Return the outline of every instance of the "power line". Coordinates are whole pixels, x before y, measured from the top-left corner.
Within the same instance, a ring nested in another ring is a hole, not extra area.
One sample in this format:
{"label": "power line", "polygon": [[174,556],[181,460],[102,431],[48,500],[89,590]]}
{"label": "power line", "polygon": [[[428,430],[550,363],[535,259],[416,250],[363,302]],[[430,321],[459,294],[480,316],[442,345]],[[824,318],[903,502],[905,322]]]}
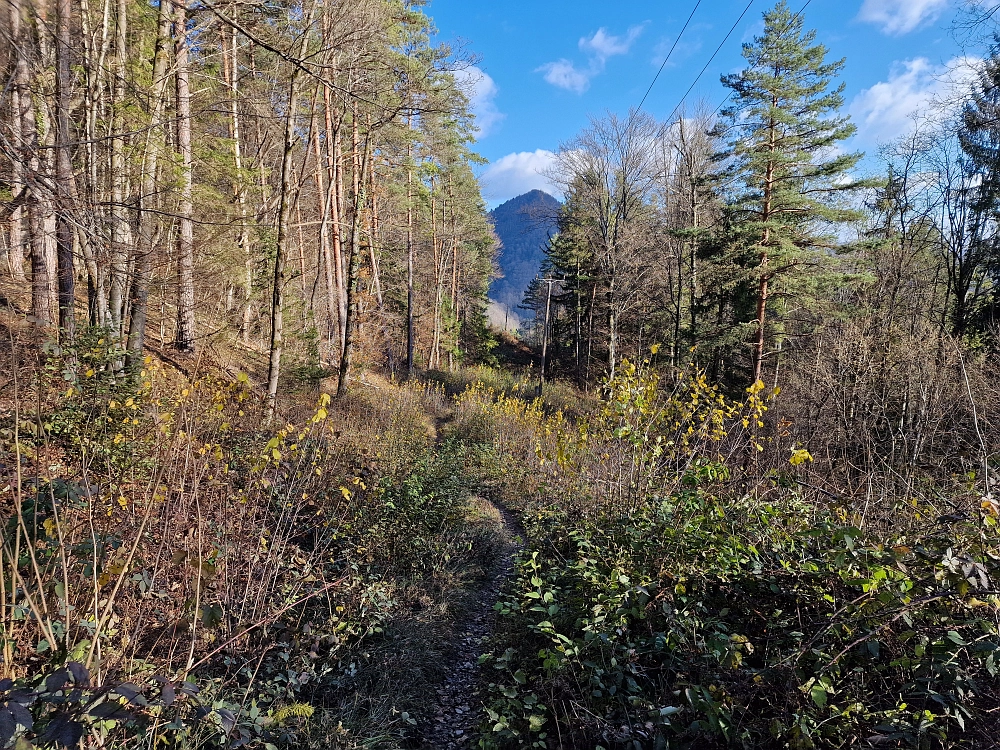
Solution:
{"label": "power line", "polygon": [[[801,9],[793,17],[791,23],[793,23],[800,18],[813,0],[807,0]],[[712,118],[717,114],[728,101],[732,98],[733,92],[731,91],[715,110],[712,114]],[[760,62],[760,58],[757,59],[751,67],[755,67]]]}
{"label": "power line", "polygon": [[732,35],[747,13],[755,0],[749,0],[745,8],[715,51],[668,117],[667,122],[672,121],[673,117],[702,77],[728,40]]}
{"label": "power line", "polygon": [[641,110],[644,103],[664,69],[671,56],[676,48],[694,16],[700,6],[702,0],[697,0],[695,6],[673,44],[667,54],[667,55],[637,108]]}

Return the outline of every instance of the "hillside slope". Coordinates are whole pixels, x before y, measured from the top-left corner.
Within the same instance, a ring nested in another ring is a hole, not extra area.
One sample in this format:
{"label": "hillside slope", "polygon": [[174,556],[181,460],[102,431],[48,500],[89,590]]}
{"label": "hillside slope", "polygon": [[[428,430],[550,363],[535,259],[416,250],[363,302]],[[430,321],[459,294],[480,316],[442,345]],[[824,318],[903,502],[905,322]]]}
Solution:
{"label": "hillside slope", "polygon": [[527,285],[537,274],[544,258],[544,248],[548,239],[555,232],[557,215],[562,203],[544,191],[534,190],[500,205],[490,215],[502,245],[500,261],[503,277],[493,282],[490,289],[490,298],[514,310],[521,303]]}

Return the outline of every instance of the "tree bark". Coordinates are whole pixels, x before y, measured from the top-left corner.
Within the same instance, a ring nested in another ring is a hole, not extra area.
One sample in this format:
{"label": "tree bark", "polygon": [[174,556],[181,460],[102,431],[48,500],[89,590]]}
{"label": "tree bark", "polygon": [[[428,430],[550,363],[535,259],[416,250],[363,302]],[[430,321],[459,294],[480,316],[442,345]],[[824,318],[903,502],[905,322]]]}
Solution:
{"label": "tree bark", "polygon": [[11,30],[18,42],[16,49],[14,87],[18,95],[21,141],[19,145],[20,161],[24,167],[23,174],[30,196],[27,202],[27,230],[29,245],[31,276],[31,307],[33,320],[40,326],[52,325],[51,292],[51,280],[46,250],[45,229],[45,211],[37,184],[41,164],[38,152],[38,128],[32,96],[30,72],[27,54],[30,42],[24,23],[24,7],[21,0],[13,0],[12,15],[16,14],[17,26]]}
{"label": "tree bark", "polygon": [[335,306],[330,309],[331,326],[336,325],[337,341],[337,349],[342,352],[344,340],[344,330],[346,314],[346,298],[344,276],[342,245],[343,187],[340,140],[341,117],[334,122],[333,110],[329,89],[324,87],[324,103],[326,123],[328,178],[328,188],[327,202],[329,207],[333,257],[332,264],[332,273],[336,292],[328,301]]}
{"label": "tree bark", "polygon": [[127,285],[128,248],[131,244],[130,231],[125,205],[126,172],[125,155],[125,125],[121,110],[124,105],[127,52],[126,43],[127,6],[125,0],[117,0],[116,11],[115,58],[115,76],[112,97],[112,125],[114,133],[111,143],[111,214],[112,228],[109,309],[110,318],[108,322],[115,336],[123,336],[123,330]]}
{"label": "tree bark", "polygon": [[[245,276],[243,284],[244,296],[239,331],[239,335],[244,344],[249,344],[249,330],[252,323],[252,306],[253,260],[249,231],[247,195],[243,172],[242,135],[239,107],[238,53],[237,40],[237,31],[231,26],[228,30],[228,46],[224,61],[228,70],[228,82],[230,90],[230,134],[233,144],[233,153],[235,177],[233,185],[234,197],[238,206],[240,218],[237,239],[237,246],[244,260]],[[237,18],[238,7],[234,2],[231,12]]]}
{"label": "tree bark", "polygon": [[[11,183],[11,192],[16,197],[28,190],[25,172],[25,155],[23,151],[25,136],[22,131],[22,62],[24,54],[21,32],[22,21],[20,3],[15,0],[10,0],[8,4],[9,18],[9,32],[13,47],[14,63],[14,81],[11,90],[11,134],[13,145],[17,153],[12,162]],[[24,266],[24,244],[26,235],[31,234],[24,232],[23,221],[27,212],[23,207],[26,200],[16,204],[10,216],[10,224],[8,254],[7,261],[13,278],[20,283],[26,281]]]}
{"label": "tree bark", "polygon": [[70,111],[72,91],[71,60],[71,0],[57,0],[56,9],[56,167],[57,203],[56,226],[58,293],[60,343],[71,346],[75,337],[75,283],[73,250],[74,236],[72,219],[74,191],[73,183],[74,178],[71,159]]}
{"label": "tree bark", "polygon": [[340,365],[337,396],[342,397],[346,394],[349,381],[358,322],[358,292],[360,269],[360,259],[361,219],[365,203],[364,196],[365,174],[368,162],[367,149],[362,160],[359,140],[357,104],[355,106],[353,116],[353,189],[354,187],[350,254],[346,298],[347,304],[344,345]]}
{"label": "tree bark", "polygon": [[[370,217],[370,227],[369,240],[370,258],[372,273],[372,287],[375,294],[377,306],[380,312],[384,310],[384,302],[380,276],[378,257],[378,250],[381,246],[380,235],[380,224],[376,186],[375,164],[373,160],[369,169]],[[368,121],[368,131],[371,132],[371,117]]]}
{"label": "tree bark", "polygon": [[182,352],[191,353],[195,351],[195,327],[194,250],[193,205],[192,191],[193,183],[193,165],[191,139],[191,110],[189,72],[189,49],[187,27],[187,0],[174,0],[175,68],[177,131],[177,145],[181,163],[181,184],[178,211],[177,306],[177,321],[174,343],[176,348]]}
{"label": "tree bark", "polygon": [[441,261],[438,242],[436,204],[436,179],[431,176],[430,205],[432,253],[435,287],[433,318],[432,339],[429,356],[428,369],[432,370],[439,368],[439,354],[442,295]]}
{"label": "tree bark", "polygon": [[[297,65],[292,71],[289,84],[288,106],[285,119],[283,150],[280,178],[281,182],[276,249],[272,291],[271,332],[267,400],[267,421],[271,421],[275,415],[283,345],[283,313],[285,270],[288,249],[291,214],[298,199],[297,185],[293,185],[294,165],[294,152],[296,141],[295,125],[299,101],[299,81],[300,69]],[[315,6],[315,2],[308,13],[300,47],[299,58],[304,56],[309,39],[308,26],[311,22]]]}
{"label": "tree bark", "polygon": [[127,348],[127,366],[134,368],[142,359],[148,313],[148,301],[151,276],[154,235],[157,219],[151,207],[156,201],[156,183],[159,151],[163,144],[162,119],[169,61],[168,48],[170,41],[171,5],[168,0],[161,0],[159,11],[157,38],[153,61],[150,124],[146,139],[138,201],[139,219],[139,243],[136,257],[135,274],[130,290],[130,321]]}
{"label": "tree bark", "polygon": [[[407,374],[410,379],[415,375],[415,364],[414,360],[415,350],[414,309],[414,223],[412,200],[413,160],[413,148],[411,142],[408,146],[407,155],[407,191],[406,195],[407,217],[406,243],[407,251]],[[408,120],[408,127],[412,126]]]}
{"label": "tree bark", "polygon": [[328,318],[327,325],[327,342],[333,342],[335,330],[339,330],[337,319],[339,304],[337,300],[330,235],[330,214],[332,198],[332,186],[328,187],[324,182],[324,171],[320,166],[323,161],[318,128],[313,134],[313,147],[317,165],[314,176],[316,184],[318,207],[321,219],[319,228],[320,244],[320,259],[322,268]]}
{"label": "tree bark", "polygon": [[[772,216],[775,165],[773,157],[768,163],[765,176],[761,217],[765,227],[763,232],[759,257],[760,262],[756,319],[758,327],[754,351],[754,383],[761,381],[766,339],[765,329],[766,319],[766,309],[769,292],[769,255],[770,229],[767,225]],[[769,127],[769,140],[768,147],[770,155],[775,153],[777,136],[776,130],[777,126],[772,117]],[[777,107],[777,100],[772,97],[772,107]]]}

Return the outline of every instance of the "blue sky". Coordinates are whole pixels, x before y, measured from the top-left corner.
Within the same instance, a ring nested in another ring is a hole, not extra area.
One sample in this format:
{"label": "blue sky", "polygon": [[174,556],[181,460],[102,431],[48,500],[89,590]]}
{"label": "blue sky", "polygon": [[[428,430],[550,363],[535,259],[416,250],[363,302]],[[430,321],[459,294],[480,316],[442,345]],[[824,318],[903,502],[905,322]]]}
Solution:
{"label": "blue sky", "polygon": [[[431,0],[426,9],[439,31],[439,40],[455,44],[478,58],[477,68],[465,73],[482,129],[478,151],[492,163],[483,170],[484,193],[492,206],[535,187],[547,188],[543,172],[556,150],[587,125],[589,116],[609,111],[624,113],[639,103],[697,0],[668,0],[612,3],[590,0]],[[960,0],[812,0],[804,14],[807,27],[817,29],[819,40],[829,48],[831,59],[845,57],[846,107],[860,130],[853,147],[874,155],[879,145],[912,128],[911,112],[926,111],[928,101],[957,77],[969,74],[962,61],[979,50],[963,51],[950,29]],[[666,119],[746,6],[749,0],[703,0],[643,108],[657,117]],[[686,101],[690,107],[702,99],[714,110],[727,95],[718,77],[741,67],[741,45],[762,29],[761,16],[776,0],[757,0]],[[790,0],[790,7],[797,12],[806,0]]]}

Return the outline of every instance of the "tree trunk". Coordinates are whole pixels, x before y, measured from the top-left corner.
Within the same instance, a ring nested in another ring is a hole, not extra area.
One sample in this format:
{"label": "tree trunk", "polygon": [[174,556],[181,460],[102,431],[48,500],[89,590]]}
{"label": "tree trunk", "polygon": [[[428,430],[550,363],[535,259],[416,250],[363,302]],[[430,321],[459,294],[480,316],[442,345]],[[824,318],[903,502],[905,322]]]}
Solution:
{"label": "tree trunk", "polygon": [[[761,381],[766,339],[765,332],[766,312],[769,290],[769,250],[768,252],[770,233],[767,223],[771,220],[775,167],[775,163],[773,157],[768,163],[766,170],[763,189],[763,200],[761,217],[765,227],[762,237],[759,272],[758,297],[756,315],[758,328],[754,351],[754,383]],[[769,127],[769,153],[774,154],[776,150],[777,134],[776,130],[777,126],[772,117]],[[777,100],[772,97],[772,107],[777,107]]]}
{"label": "tree trunk", "polygon": [[609,379],[614,379],[616,374],[617,360],[618,318],[615,307],[616,303],[615,292],[615,278],[613,274],[609,280],[608,301],[609,350],[608,358]]}
{"label": "tree trunk", "polygon": [[187,22],[187,0],[175,0],[174,36],[175,40],[177,139],[177,145],[181,163],[181,184],[178,210],[177,307],[177,322],[174,344],[179,351],[191,353],[195,350],[194,232],[193,222],[191,120]]}
{"label": "tree trunk", "polygon": [[345,310],[341,232],[341,202],[342,180],[340,176],[340,158],[339,137],[341,122],[339,118],[335,126],[329,88],[324,87],[324,103],[327,153],[327,191],[325,201],[324,214],[329,216],[328,231],[332,230],[332,242],[327,241],[333,252],[332,261],[327,263],[328,272],[327,293],[331,333],[329,339],[332,347],[335,329],[337,342],[336,349],[342,353]]}
{"label": "tree trunk", "polygon": [[56,9],[56,149],[56,166],[57,204],[56,227],[58,294],[60,342],[71,346],[75,337],[75,284],[73,246],[74,234],[71,216],[75,191],[72,184],[74,179],[71,158],[71,147],[70,115],[72,88],[71,65],[71,0],[57,0]]}
{"label": "tree trunk", "polygon": [[[370,216],[370,227],[369,238],[370,260],[372,272],[372,286],[376,299],[377,306],[380,312],[384,310],[384,304],[377,251],[381,247],[380,240],[380,225],[376,185],[375,165],[372,161],[369,170]],[[368,121],[368,132],[371,133],[371,117]]]}
{"label": "tree trunk", "polygon": [[333,222],[335,230],[333,247],[334,251],[335,275],[338,293],[338,309],[339,343],[342,351],[346,338],[347,298],[346,284],[344,274],[344,218],[345,212],[343,174],[343,155],[340,142],[340,121],[334,133],[334,174],[333,178],[334,196]]}
{"label": "tree trunk", "polygon": [[448,352],[449,370],[454,371],[454,352],[458,350],[461,330],[459,322],[458,305],[459,278],[458,269],[458,252],[459,248],[457,220],[455,206],[455,200],[451,180],[449,177],[449,199],[451,210],[451,262],[452,260],[450,298],[453,340]]}
{"label": "tree trunk", "polygon": [[146,135],[145,151],[142,166],[140,193],[138,200],[139,218],[139,242],[136,257],[135,272],[130,291],[130,323],[129,328],[127,366],[134,369],[142,360],[148,313],[148,300],[151,277],[154,236],[157,218],[151,207],[155,204],[156,184],[159,151],[163,144],[162,119],[169,61],[168,48],[170,42],[171,4],[166,0],[162,0],[159,7],[158,30],[153,62],[150,123],[150,127]]}
{"label": "tree trunk", "polygon": [[412,203],[413,155],[413,148],[411,143],[407,151],[407,191],[406,195],[407,217],[406,245],[407,249],[407,372],[409,379],[415,375],[415,366],[414,357],[415,351],[414,306],[414,220]]}
{"label": "tree trunk", "polygon": [[[271,332],[267,400],[267,420],[273,419],[275,412],[283,346],[283,299],[285,279],[285,266],[288,250],[290,221],[294,205],[298,199],[297,185],[293,185],[293,157],[296,141],[295,124],[299,101],[299,81],[300,69],[297,65],[292,71],[289,86],[288,107],[285,120],[283,152],[280,177],[281,183],[276,249],[272,292]],[[309,38],[308,29],[315,7],[314,2],[307,16],[299,53],[300,58],[304,56]]]}
{"label": "tree trunk", "polygon": [[428,369],[438,369],[440,365],[440,357],[439,353],[441,321],[441,309],[443,293],[442,289],[441,266],[442,266],[438,243],[436,206],[436,181],[432,175],[430,196],[431,200],[430,210],[431,222],[432,255],[434,274],[435,288],[432,337],[431,347],[429,357]]}
{"label": "tree trunk", "polygon": [[116,337],[124,333],[123,327],[126,295],[128,255],[127,248],[131,245],[128,220],[124,204],[127,171],[125,161],[125,123],[121,112],[125,98],[127,13],[125,0],[117,0],[115,46],[115,79],[112,96],[112,125],[115,135],[111,142],[111,181],[112,185],[111,208],[112,229],[109,309],[110,317],[109,324]]}
{"label": "tree trunk", "polygon": [[[99,203],[96,193],[98,178],[98,160],[96,153],[99,141],[97,135],[99,88],[103,70],[95,54],[95,35],[91,23],[89,0],[80,0],[81,29],[84,54],[83,68],[86,84],[84,88],[84,163],[86,167],[84,182],[85,201],[91,206]],[[98,296],[98,274],[97,257],[85,231],[81,237],[81,249],[87,274],[88,290],[88,321],[93,327],[106,325],[105,301]],[[101,29],[105,37],[107,17],[105,13]],[[106,13],[111,9],[106,4]]]}
{"label": "tree trunk", "polygon": [[[237,240],[237,246],[244,261],[245,275],[243,284],[244,290],[244,301],[239,329],[239,335],[244,344],[249,344],[249,334],[252,321],[251,306],[253,274],[253,261],[248,220],[247,195],[243,172],[242,141],[239,107],[238,56],[237,35],[236,29],[228,28],[228,48],[224,57],[224,63],[228,70],[228,83],[230,90],[230,134],[233,144],[233,153],[235,176],[233,187],[234,197],[238,206],[240,216]],[[233,18],[237,18],[238,6],[234,3],[231,10]]]}
{"label": "tree trunk", "polygon": [[[8,2],[9,20],[9,31],[14,57],[14,79],[11,91],[11,136],[16,155],[12,160],[11,191],[15,198],[24,191],[28,191],[24,145],[26,138],[22,130],[23,108],[25,104],[22,100],[27,69],[24,46],[21,33],[22,20],[20,3],[14,0]],[[10,225],[8,255],[8,263],[13,278],[20,283],[26,281],[24,266],[24,245],[26,235],[30,235],[30,227],[28,233],[24,231],[23,221],[27,212],[23,207],[24,201],[16,206],[10,215]]]}
{"label": "tree trunk", "polygon": [[357,325],[358,307],[358,292],[360,269],[360,260],[361,218],[365,202],[364,198],[365,172],[368,162],[367,147],[362,161],[359,145],[358,116],[356,104],[353,114],[353,186],[354,190],[351,238],[351,247],[347,285],[347,305],[344,346],[340,366],[337,393],[338,397],[342,397],[346,394],[350,376]]}
{"label": "tree trunk", "polygon": [[320,215],[319,233],[320,245],[320,264],[322,268],[328,320],[327,325],[327,340],[332,343],[336,324],[338,306],[335,283],[335,275],[332,258],[330,235],[330,211],[333,191],[324,184],[324,171],[320,166],[323,162],[318,129],[313,132],[313,147],[317,165],[314,175],[316,186],[318,207]]}
{"label": "tree trunk", "polygon": [[22,173],[29,191],[26,210],[31,272],[31,304],[32,316],[37,325],[46,326],[52,325],[51,292],[51,279],[46,255],[45,226],[45,208],[40,197],[37,181],[41,166],[38,151],[38,128],[32,96],[30,74],[27,53],[30,46],[29,36],[24,26],[24,10],[21,0],[13,2],[12,14],[16,14],[17,25],[12,24],[12,33],[18,41],[16,48],[14,87],[18,95],[21,141],[19,145],[20,161],[24,168]]}

